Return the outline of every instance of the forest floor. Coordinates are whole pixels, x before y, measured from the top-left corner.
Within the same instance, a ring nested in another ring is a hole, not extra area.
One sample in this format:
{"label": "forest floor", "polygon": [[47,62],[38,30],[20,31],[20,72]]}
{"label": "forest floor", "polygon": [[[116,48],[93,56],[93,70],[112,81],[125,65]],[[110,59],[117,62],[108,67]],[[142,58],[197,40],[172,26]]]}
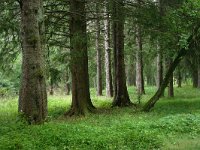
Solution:
{"label": "forest floor", "polygon": [[[43,125],[29,126],[25,122],[21,121],[17,115],[17,98],[0,98],[0,150],[15,150],[20,149],[29,150],[56,150],[75,149],[92,150],[97,149],[101,150],[106,149],[131,150],[166,149],[183,150],[200,150],[200,91],[189,86],[186,86],[182,88],[175,88],[175,98],[171,98],[165,97],[160,100],[152,111],[148,113],[141,112],[140,110],[133,107],[121,108],[110,108],[112,100],[105,97],[95,97],[95,90],[91,91],[92,98],[94,105],[98,108],[96,114],[91,114],[85,117],[77,118],[66,118],[62,115],[70,108],[70,96],[49,96],[48,105],[49,112],[47,120]],[[156,89],[155,87],[146,87],[146,95],[142,96],[141,99],[142,105],[152,96]],[[131,86],[129,89],[130,96],[133,102],[137,103],[137,97],[135,94],[135,89]]]}

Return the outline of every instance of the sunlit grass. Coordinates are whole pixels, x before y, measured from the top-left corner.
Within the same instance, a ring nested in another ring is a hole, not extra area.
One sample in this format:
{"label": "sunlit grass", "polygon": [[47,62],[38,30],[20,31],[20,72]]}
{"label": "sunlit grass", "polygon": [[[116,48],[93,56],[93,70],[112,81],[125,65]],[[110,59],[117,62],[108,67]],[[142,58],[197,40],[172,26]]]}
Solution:
{"label": "sunlit grass", "polygon": [[[96,114],[89,114],[88,116],[79,118],[65,118],[63,114],[70,108],[71,100],[71,96],[62,95],[50,96],[48,99],[48,112],[49,110],[47,121],[45,124],[36,126],[28,126],[17,117],[17,98],[5,98],[0,100],[0,150],[13,149],[39,149],[53,150],[68,149],[139,149],[200,149],[200,145],[198,143],[200,131],[200,91],[189,86],[185,86],[184,88],[175,88],[175,98],[168,98],[167,95],[159,101],[149,113],[140,112],[140,109],[135,109],[135,107],[117,108],[111,108],[112,98],[100,97],[95,96],[95,90],[91,88],[91,97],[93,102],[97,109]],[[154,93],[156,89],[155,87],[146,87],[146,93],[148,93],[140,98],[143,105]],[[136,92],[134,87],[130,87],[129,91],[132,102],[136,103],[138,102]]]}

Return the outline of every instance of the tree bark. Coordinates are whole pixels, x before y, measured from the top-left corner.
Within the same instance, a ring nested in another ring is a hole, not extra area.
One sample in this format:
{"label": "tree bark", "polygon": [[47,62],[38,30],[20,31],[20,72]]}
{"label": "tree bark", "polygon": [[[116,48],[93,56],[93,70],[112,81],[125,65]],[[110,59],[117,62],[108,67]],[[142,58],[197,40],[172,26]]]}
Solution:
{"label": "tree bark", "polygon": [[163,81],[163,56],[161,48],[161,46],[159,43],[157,47],[158,47],[157,50],[158,48],[157,59],[157,88],[159,89]]}
{"label": "tree bark", "polygon": [[124,11],[124,2],[123,0],[119,0],[117,1],[113,1],[113,37],[114,50],[115,76],[115,94],[113,102],[113,106],[117,106],[121,107],[125,106],[129,106],[131,103],[128,93],[126,83],[125,67],[124,58],[124,21],[125,23],[124,16],[125,18]]}
{"label": "tree bark", "polygon": [[96,18],[97,16],[96,23],[96,44],[97,60],[97,96],[102,96],[102,57],[100,43],[100,21],[99,14],[100,16],[99,11],[99,5],[97,1],[96,6]]}
{"label": "tree bark", "polygon": [[177,77],[178,75],[177,79],[177,83],[179,89],[180,88],[182,87],[182,77],[180,67],[178,67],[178,71],[177,71],[178,73]]}
{"label": "tree bark", "polygon": [[79,1],[81,0],[70,0],[70,46],[71,62],[72,84],[72,103],[71,108],[66,114],[66,115],[73,116],[73,115],[77,116],[84,115],[89,112],[91,112],[95,109],[92,103],[90,98],[89,85],[88,63],[87,39],[86,26],[86,14],[85,5],[86,1],[85,0]]}
{"label": "tree bark", "polygon": [[19,110],[25,117],[30,124],[38,124],[43,123],[47,115],[47,98],[45,78],[45,67],[44,48],[41,41],[43,39],[42,35],[43,21],[43,11],[42,0],[21,0],[21,20],[22,42],[22,57],[22,73],[21,86],[19,98]]}
{"label": "tree bark", "polygon": [[200,65],[198,65],[198,88],[200,88]]}
{"label": "tree bark", "polygon": [[143,67],[142,48],[143,50],[142,45],[142,40],[141,29],[139,25],[137,25],[136,28],[136,42],[138,49],[136,52],[136,83],[137,93],[140,95],[145,94],[144,85]]}
{"label": "tree bark", "polygon": [[108,7],[108,2],[109,1],[105,0],[104,12],[105,14],[104,25],[105,35],[104,33],[105,45],[105,63],[106,79],[106,96],[109,97],[113,97],[113,89],[112,78],[111,61],[111,57],[110,40],[110,19],[108,9],[109,5]]}
{"label": "tree bark", "polygon": [[[172,73],[169,79],[168,90],[168,96],[170,97],[174,97],[174,92],[173,79],[173,73]],[[170,67],[172,63],[172,62],[171,58],[168,63],[169,68]]]}
{"label": "tree bark", "polygon": [[67,68],[66,77],[66,95],[70,95],[71,86],[70,85],[70,72]]}

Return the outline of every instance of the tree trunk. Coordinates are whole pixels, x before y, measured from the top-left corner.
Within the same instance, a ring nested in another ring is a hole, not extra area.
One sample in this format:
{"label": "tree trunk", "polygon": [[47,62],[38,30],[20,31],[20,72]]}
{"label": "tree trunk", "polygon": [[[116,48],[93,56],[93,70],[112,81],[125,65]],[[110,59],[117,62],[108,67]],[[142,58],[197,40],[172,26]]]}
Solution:
{"label": "tree trunk", "polygon": [[71,62],[72,84],[72,104],[71,109],[65,114],[71,116],[75,115],[77,116],[84,115],[88,112],[89,112],[93,111],[94,107],[92,103],[90,98],[89,85],[88,63],[87,41],[86,24],[86,14],[85,5],[86,1],[85,0],[79,1],[81,0],[70,0],[70,46]]}
{"label": "tree trunk", "polygon": [[194,69],[193,67],[192,74],[193,88],[197,88],[198,86],[198,71],[195,67]]}
{"label": "tree trunk", "polygon": [[145,94],[144,85],[143,67],[142,54],[142,40],[141,29],[139,25],[137,25],[136,28],[136,41],[138,49],[136,52],[136,83],[137,93],[140,95]]}
{"label": "tree trunk", "polygon": [[25,117],[30,124],[37,124],[42,123],[45,119],[47,115],[47,98],[45,78],[45,64],[44,51],[41,40],[43,38],[42,36],[43,14],[43,8],[41,0],[21,0],[21,19],[22,43],[23,41],[22,48],[22,73],[21,86],[19,98],[19,110]]}
{"label": "tree trunk", "polygon": [[70,95],[70,72],[67,68],[66,77],[66,95]]}
{"label": "tree trunk", "polygon": [[[168,90],[168,96],[170,97],[174,97],[174,92],[173,79],[173,73],[172,73],[169,79]],[[170,58],[167,63],[167,67],[165,68],[169,68],[171,66],[172,62],[172,61]]]}
{"label": "tree trunk", "polygon": [[181,88],[182,86],[182,79],[180,67],[178,67],[178,76],[177,74],[178,78],[177,76],[177,82],[178,88]]}
{"label": "tree trunk", "polygon": [[157,88],[159,89],[163,81],[163,57],[162,53],[161,46],[159,43],[158,45],[157,48],[158,46],[157,60]]}
{"label": "tree trunk", "polygon": [[198,65],[198,88],[200,88],[200,65]]}
{"label": "tree trunk", "polygon": [[114,50],[115,76],[115,94],[113,102],[113,106],[120,106],[118,107],[129,106],[131,103],[128,93],[126,83],[125,67],[124,58],[124,16],[124,1],[122,0],[118,0],[120,1],[113,1],[113,38]]}
{"label": "tree trunk", "polygon": [[108,7],[108,2],[109,1],[105,0],[105,13],[104,28],[105,36],[104,34],[105,40],[105,63],[106,79],[106,96],[109,97],[113,97],[113,89],[112,78],[111,61],[111,57],[110,40],[110,23],[108,9],[109,5]]}
{"label": "tree trunk", "polygon": [[184,55],[185,56],[187,54],[187,50],[185,50],[184,48],[180,50],[177,56],[173,62],[171,64],[168,70],[162,83],[160,87],[152,98],[144,105],[143,110],[146,111],[150,111],[151,108],[154,107],[155,104],[163,94],[163,93],[169,82],[170,78],[172,75],[175,69],[178,65],[182,59]]}
{"label": "tree trunk", "polygon": [[51,77],[50,82],[50,90],[49,94],[52,95],[54,95],[54,90],[53,79]]}
{"label": "tree trunk", "polygon": [[100,21],[99,14],[100,16],[99,11],[99,5],[97,1],[96,6],[96,18],[97,16],[96,23],[96,44],[97,60],[97,96],[102,96],[102,57],[100,45]]}

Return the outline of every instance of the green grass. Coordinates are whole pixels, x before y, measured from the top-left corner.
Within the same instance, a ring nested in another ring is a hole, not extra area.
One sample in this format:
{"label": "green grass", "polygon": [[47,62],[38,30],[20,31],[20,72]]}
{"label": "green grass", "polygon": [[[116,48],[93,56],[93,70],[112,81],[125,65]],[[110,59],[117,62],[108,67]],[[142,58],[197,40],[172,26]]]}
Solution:
{"label": "green grass", "polygon": [[[28,125],[17,117],[17,98],[8,98],[0,99],[0,150],[13,150],[17,149],[32,150],[53,150],[76,149],[83,149],[87,150],[100,149],[140,150],[155,149],[200,150],[200,99],[200,91],[187,86],[183,88],[175,88],[175,98],[169,98],[165,97],[160,100],[152,111],[148,113],[141,112],[133,107],[121,108],[110,108],[112,99],[104,97],[96,97],[93,89],[91,90],[93,103],[98,108],[96,114],[91,114],[85,117],[77,118],[66,118],[62,115],[70,108],[71,98],[70,96],[55,96],[49,97],[48,104],[49,112],[47,122],[42,125],[30,126]],[[142,96],[142,105],[152,96],[155,91],[154,87],[148,87],[146,90],[146,95]],[[129,90],[130,96],[133,102],[137,103],[137,97],[135,93],[135,89],[132,86]]]}

